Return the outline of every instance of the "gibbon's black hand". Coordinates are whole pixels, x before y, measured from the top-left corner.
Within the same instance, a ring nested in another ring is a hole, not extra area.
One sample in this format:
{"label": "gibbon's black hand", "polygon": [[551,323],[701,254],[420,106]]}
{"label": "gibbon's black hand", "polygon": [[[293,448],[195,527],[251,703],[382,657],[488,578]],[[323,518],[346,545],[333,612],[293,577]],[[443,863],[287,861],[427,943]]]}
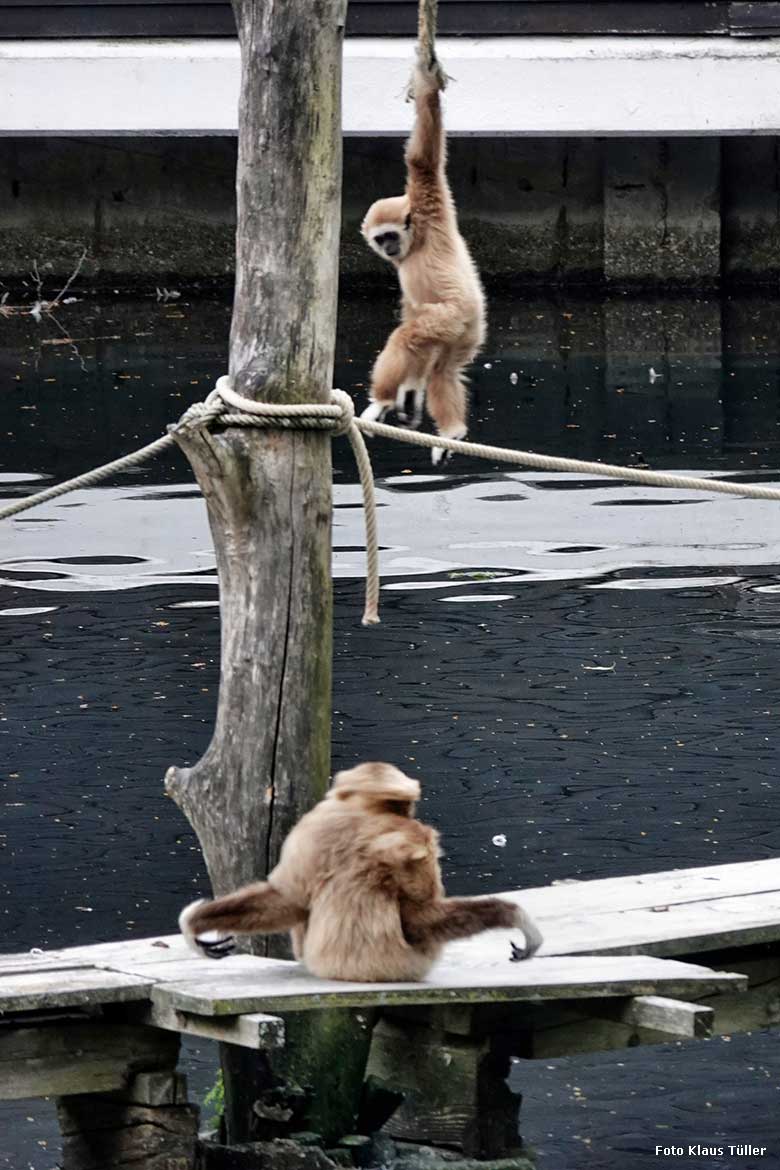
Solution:
{"label": "gibbon's black hand", "polygon": [[203,938],[195,938],[194,940],[198,947],[202,949],[205,954],[208,958],[217,960],[226,957],[235,952],[236,946],[234,936],[230,935],[217,940],[207,940]]}
{"label": "gibbon's black hand", "polygon": [[519,962],[525,960],[528,954],[527,946],[520,947],[514,941],[510,941],[511,952],[509,960],[511,962]]}

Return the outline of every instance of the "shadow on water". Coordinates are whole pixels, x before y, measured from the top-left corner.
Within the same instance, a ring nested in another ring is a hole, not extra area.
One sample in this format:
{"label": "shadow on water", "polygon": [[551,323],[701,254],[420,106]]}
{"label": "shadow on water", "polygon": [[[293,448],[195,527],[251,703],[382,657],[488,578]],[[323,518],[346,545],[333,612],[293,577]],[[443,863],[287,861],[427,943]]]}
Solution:
{"label": "shadow on water", "polygon": [[[334,765],[369,757],[393,759],[425,780],[423,814],[444,832],[446,877],[452,892],[479,892],[532,884],[773,856],[780,846],[775,728],[780,699],[780,541],[774,503],[633,487],[617,481],[533,473],[459,459],[434,474],[427,451],[375,442],[383,581],[382,625],[360,628],[364,540],[356,475],[345,443],[336,442],[334,568],[336,583]],[[219,633],[216,580],[204,509],[184,458],[175,453],[97,489],[76,493],[0,527],[0,886],[4,950],[171,931],[180,904],[207,884],[196,841],[161,787],[167,765],[195,760],[209,741],[218,679]],[[623,300],[494,302],[489,345],[473,373],[473,439],[565,455],[774,482],[780,433],[778,306],[765,300]],[[68,306],[66,343],[52,323],[0,319],[1,496],[8,499],[105,461],[149,440],[208,390],[225,366],[229,306],[181,302]],[[650,1166],[655,1140],[718,1143],[707,1101],[727,1102],[728,1139],[780,1147],[780,1129],[769,1104],[780,1067],[773,1045],[759,1036],[697,1046],[612,1055],[517,1069],[525,1093],[524,1130],[554,1170]],[[393,302],[343,302],[336,382],[363,404],[369,363],[393,319]],[[56,1165],[56,1137],[43,1105],[0,1105],[0,1168]],[[196,1075],[206,1056],[189,1054]]]}

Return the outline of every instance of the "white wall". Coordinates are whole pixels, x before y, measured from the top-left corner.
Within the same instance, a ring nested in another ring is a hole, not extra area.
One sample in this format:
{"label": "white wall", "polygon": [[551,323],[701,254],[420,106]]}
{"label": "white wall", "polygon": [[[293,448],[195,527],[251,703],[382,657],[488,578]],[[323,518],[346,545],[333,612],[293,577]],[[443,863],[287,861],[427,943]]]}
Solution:
{"label": "white wall", "polygon": [[[780,40],[707,37],[547,38],[439,39],[440,55],[453,80],[446,97],[448,130],[459,135],[683,135],[772,134],[780,132]],[[239,74],[238,43],[227,39],[189,40],[0,41],[0,135],[235,134]],[[352,135],[405,135],[411,121],[411,107],[403,101],[414,45],[409,39],[349,39],[345,44],[344,131]]]}

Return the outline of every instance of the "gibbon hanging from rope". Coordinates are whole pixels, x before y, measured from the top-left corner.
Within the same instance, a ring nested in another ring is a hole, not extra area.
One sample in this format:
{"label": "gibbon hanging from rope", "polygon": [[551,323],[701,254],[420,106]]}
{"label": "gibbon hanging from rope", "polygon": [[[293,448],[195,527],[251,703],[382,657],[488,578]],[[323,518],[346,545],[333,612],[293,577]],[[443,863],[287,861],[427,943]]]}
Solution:
{"label": "gibbon hanging from rope", "polygon": [[[405,195],[377,200],[368,210],[360,230],[370,247],[397,269],[401,292],[401,324],[392,332],[373,367],[369,404],[361,417],[374,421],[381,420],[389,409],[395,408],[399,420],[417,428],[421,423],[424,403],[441,436],[462,440],[467,432],[467,399],[464,370],[482,346],[485,333],[485,299],[478,272],[458,228],[456,209],[446,174],[446,143],[439,95],[446,81],[433,49],[434,2],[423,0],[420,9],[421,36],[411,89],[416,109],[415,125],[405,151],[407,178]],[[434,465],[446,457],[444,450],[432,449]]]}

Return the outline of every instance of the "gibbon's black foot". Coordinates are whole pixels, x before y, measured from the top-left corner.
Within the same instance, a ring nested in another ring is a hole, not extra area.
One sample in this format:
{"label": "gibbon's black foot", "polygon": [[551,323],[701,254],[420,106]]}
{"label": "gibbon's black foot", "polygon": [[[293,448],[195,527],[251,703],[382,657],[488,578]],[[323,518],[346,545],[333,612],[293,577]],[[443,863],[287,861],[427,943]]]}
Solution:
{"label": "gibbon's black foot", "polygon": [[204,953],[208,958],[216,960],[221,959],[230,955],[235,952],[236,946],[234,936],[230,935],[216,939],[210,939],[206,937],[195,937],[194,942]]}
{"label": "gibbon's black foot", "polygon": [[406,387],[401,387],[397,394],[395,408],[396,419],[399,424],[410,429],[419,429],[423,418],[424,390]]}
{"label": "gibbon's black foot", "polygon": [[522,947],[512,941],[510,941],[511,952],[509,962],[519,962],[529,958],[533,951],[529,952],[529,948],[524,945]]}

